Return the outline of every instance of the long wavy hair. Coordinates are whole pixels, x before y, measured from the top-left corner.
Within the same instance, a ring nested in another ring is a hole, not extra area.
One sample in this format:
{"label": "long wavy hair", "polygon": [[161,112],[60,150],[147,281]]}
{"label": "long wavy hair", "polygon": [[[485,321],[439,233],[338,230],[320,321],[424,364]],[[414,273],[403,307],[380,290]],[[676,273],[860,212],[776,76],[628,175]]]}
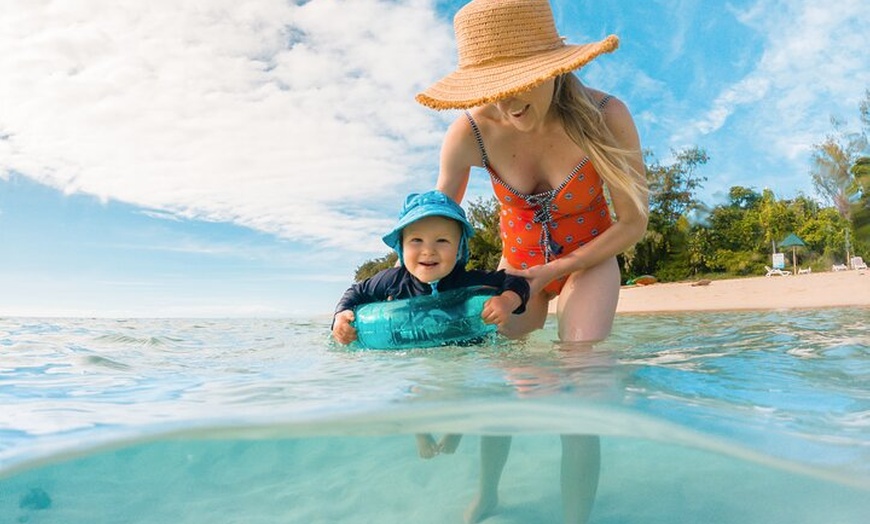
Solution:
{"label": "long wavy hair", "polygon": [[587,90],[573,73],[567,73],[556,77],[553,102],[550,111],[554,111],[560,119],[568,135],[589,157],[601,177],[607,186],[625,192],[643,215],[648,215],[648,206],[646,200],[648,190],[644,175],[631,166],[630,157],[641,152],[626,150],[618,145],[613,135],[605,124],[602,112]]}

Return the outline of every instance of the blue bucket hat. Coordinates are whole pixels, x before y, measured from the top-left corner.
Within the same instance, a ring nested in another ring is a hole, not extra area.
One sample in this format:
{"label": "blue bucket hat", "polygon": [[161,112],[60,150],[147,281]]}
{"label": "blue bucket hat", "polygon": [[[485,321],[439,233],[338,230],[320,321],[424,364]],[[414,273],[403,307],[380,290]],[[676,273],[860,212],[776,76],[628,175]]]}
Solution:
{"label": "blue bucket hat", "polygon": [[461,233],[457,258],[457,263],[463,265],[467,262],[469,255],[468,241],[475,233],[473,228],[467,219],[464,210],[448,196],[436,189],[422,194],[414,193],[408,195],[401,211],[398,222],[390,232],[383,236],[383,241],[397,252],[400,262],[403,262],[402,243],[402,231],[406,226],[423,218],[431,216],[440,216],[457,221],[461,226]]}

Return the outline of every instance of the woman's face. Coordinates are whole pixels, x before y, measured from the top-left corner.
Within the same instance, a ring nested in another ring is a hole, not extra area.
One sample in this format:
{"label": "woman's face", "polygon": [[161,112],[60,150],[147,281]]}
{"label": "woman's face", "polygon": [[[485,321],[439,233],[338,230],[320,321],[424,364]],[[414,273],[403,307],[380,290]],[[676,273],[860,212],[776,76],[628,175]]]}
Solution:
{"label": "woman's face", "polygon": [[551,79],[528,91],[497,101],[494,105],[502,114],[504,118],[519,130],[524,131],[530,131],[543,124],[548,113],[553,99],[555,79]]}

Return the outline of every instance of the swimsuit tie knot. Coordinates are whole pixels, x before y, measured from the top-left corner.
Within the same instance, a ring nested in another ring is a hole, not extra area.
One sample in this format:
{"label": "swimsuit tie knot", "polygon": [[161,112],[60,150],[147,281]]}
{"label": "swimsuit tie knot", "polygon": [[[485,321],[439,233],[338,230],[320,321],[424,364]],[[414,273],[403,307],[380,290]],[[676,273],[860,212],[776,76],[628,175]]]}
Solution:
{"label": "swimsuit tie knot", "polygon": [[549,262],[551,256],[557,256],[562,253],[563,247],[556,242],[552,237],[550,231],[550,225],[554,222],[552,214],[552,205],[557,193],[556,189],[546,192],[530,196],[526,199],[529,204],[535,207],[535,211],[533,217],[533,221],[542,225],[539,243],[543,249],[545,258],[545,262]]}

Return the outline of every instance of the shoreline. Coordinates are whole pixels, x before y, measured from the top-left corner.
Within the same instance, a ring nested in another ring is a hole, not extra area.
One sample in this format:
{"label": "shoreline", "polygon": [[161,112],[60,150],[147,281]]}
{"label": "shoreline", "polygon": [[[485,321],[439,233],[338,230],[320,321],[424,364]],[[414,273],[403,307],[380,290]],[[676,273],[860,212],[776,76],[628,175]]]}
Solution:
{"label": "shoreline", "polygon": [[[863,270],[837,271],[784,276],[759,276],[733,279],[709,280],[707,285],[693,285],[696,281],[657,283],[644,286],[621,286],[617,314],[715,311],[737,311],[853,307],[870,307],[870,272]],[[556,300],[550,303],[550,314],[556,314]]]}

